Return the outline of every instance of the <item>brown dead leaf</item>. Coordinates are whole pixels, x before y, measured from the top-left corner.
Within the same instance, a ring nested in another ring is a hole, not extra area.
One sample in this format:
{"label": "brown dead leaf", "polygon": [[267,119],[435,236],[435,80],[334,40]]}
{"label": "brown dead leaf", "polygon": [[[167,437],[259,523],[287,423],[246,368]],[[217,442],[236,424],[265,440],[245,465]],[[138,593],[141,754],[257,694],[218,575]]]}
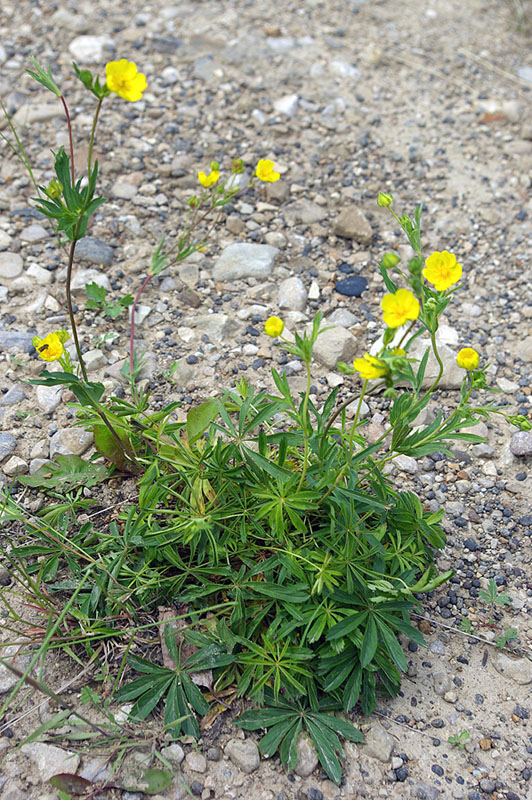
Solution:
{"label": "brown dead leaf", "polygon": [[501,111],[494,112],[485,112],[479,119],[479,124],[488,124],[493,122],[505,120],[507,119],[506,114]]}

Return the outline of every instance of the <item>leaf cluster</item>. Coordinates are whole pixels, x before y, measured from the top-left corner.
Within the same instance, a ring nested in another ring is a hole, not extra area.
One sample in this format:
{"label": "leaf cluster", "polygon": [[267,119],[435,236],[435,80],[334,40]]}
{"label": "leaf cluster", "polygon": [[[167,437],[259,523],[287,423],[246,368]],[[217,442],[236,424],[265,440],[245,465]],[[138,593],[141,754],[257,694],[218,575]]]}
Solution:
{"label": "leaf cluster", "polygon": [[96,283],[96,281],[85,285],[85,289],[88,299],[86,306],[87,309],[100,311],[103,315],[115,320],[127,307],[133,303],[133,296],[129,294],[116,301],[107,299],[107,290]]}

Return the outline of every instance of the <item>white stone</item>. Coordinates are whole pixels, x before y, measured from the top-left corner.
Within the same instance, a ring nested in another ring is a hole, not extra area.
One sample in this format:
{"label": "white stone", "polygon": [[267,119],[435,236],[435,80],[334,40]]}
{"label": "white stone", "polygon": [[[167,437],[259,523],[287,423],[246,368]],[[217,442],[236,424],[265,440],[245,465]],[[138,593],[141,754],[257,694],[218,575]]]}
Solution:
{"label": "white stone", "polygon": [[82,64],[99,64],[103,62],[105,53],[104,52],[105,48],[111,50],[114,46],[114,41],[108,36],[81,35],[71,41],[68,48],[74,59]]}
{"label": "white stone", "polygon": [[[140,326],[149,315],[153,309],[151,307],[143,304],[137,304],[135,311],[135,325]],[[131,321],[132,315],[132,306],[129,306],[128,311],[129,320]]]}
{"label": "white stone", "polygon": [[273,270],[275,260],[279,252],[277,248],[266,245],[239,242],[228,246],[217,260],[213,270],[213,279],[219,281],[230,281],[243,278],[252,277],[260,279],[270,277]]}
{"label": "white stone", "polygon": [[289,116],[293,116],[297,109],[299,101],[299,96],[296,94],[290,94],[277,99],[273,102],[274,110],[279,113]]}
{"label": "white stone", "polygon": [[317,281],[313,280],[309,289],[308,294],[308,299],[313,301],[319,299],[320,295],[320,290],[319,285]]}
{"label": "white stone", "polygon": [[25,270],[25,275],[33,281],[37,282],[40,286],[46,286],[50,284],[52,279],[52,273],[49,271],[41,267],[37,263],[33,263]]}
{"label": "white stone", "polygon": [[395,743],[395,739],[379,724],[374,724],[365,737],[365,745],[362,746],[362,752],[363,754],[379,760],[385,763],[389,761],[391,757]]}
{"label": "white stone", "polygon": [[303,311],[306,305],[307,299],[307,291],[303,282],[299,277],[291,277],[286,279],[280,284],[278,292],[278,305],[280,309],[288,309],[292,310]]}
{"label": "white stone", "polygon": [[42,439],[37,442],[32,448],[30,454],[30,459],[47,459],[49,455],[49,439]]}
{"label": "white stone", "polygon": [[137,187],[131,183],[123,182],[119,180],[113,184],[111,191],[113,195],[120,199],[131,200],[136,196],[137,192]]}
{"label": "white stone", "polygon": [[350,79],[356,80],[360,79],[361,75],[360,70],[351,64],[347,62],[340,60],[333,60],[330,65],[331,71],[341,77],[352,78]]}
{"label": "white stone", "polygon": [[246,739],[242,740],[233,738],[226,745],[224,751],[225,755],[230,758],[233,764],[248,775],[258,768],[260,764],[260,757],[258,748],[255,742],[251,739]]}
{"label": "white stone", "polygon": [[13,477],[20,474],[24,474],[28,472],[28,465],[26,461],[19,457],[14,455],[4,464],[3,469],[4,473],[9,476]]}
{"label": "white stone", "polygon": [[238,328],[238,324],[233,318],[223,314],[204,314],[196,317],[196,329],[199,335],[206,334],[212,342],[227,342]]}
{"label": "white stone", "polygon": [[71,285],[72,294],[78,294],[85,293],[85,285],[93,282],[98,283],[96,284],[110,292],[111,288],[109,279],[105,273],[101,270],[88,268],[88,269],[74,270]]}

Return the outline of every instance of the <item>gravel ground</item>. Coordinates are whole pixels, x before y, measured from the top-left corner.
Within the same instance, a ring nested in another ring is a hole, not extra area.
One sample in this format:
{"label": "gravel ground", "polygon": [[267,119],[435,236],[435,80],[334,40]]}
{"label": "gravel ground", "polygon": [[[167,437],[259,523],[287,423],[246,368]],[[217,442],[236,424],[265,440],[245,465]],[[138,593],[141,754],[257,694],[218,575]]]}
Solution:
{"label": "gravel ground", "polygon": [[[274,158],[282,180],[239,197],[220,221],[207,249],[151,283],[144,296],[138,333],[146,357],[142,378],[157,407],[178,399],[183,411],[244,375],[260,387],[271,387],[270,366],[283,367],[297,391],[301,367],[261,335],[263,320],[275,312],[293,329],[322,311],[335,328],[320,340],[314,388],[318,400],[337,384],[346,398],[353,384],[334,370],[335,363],[361,354],[379,337],[382,284],[375,265],[387,249],[408,257],[401,234],[375,202],[378,190],[393,191],[397,208],[411,213],[417,201],[424,201],[425,250],[454,250],[464,267],[464,278],[439,333],[447,366],[444,387],[429,410],[453,408],[460,378],[453,366],[457,349],[473,345],[490,364],[487,374],[510,412],[531,416],[532,294],[530,287],[532,150],[532,62],[529,36],[517,27],[516,3],[481,0],[371,0],[307,0],[302,5],[216,0],[170,5],[162,2],[7,0],[0,9],[0,97],[19,125],[39,183],[52,178],[50,149],[66,143],[61,105],[24,74],[29,55],[49,64],[69,99],[76,140],[84,151],[95,105],[69,72],[71,60],[101,72],[106,61],[123,57],[136,61],[149,82],[142,101],[129,105],[117,98],[106,101],[96,142],[103,194],[108,198],[80,249],[76,280],[81,335],[92,377],[102,380],[109,392],[124,391],[119,370],[128,348],[126,315],[112,323],[85,309],[84,284],[97,279],[115,300],[137,289],[157,241],[175,235],[199,170],[215,158],[226,166],[238,155],[251,170],[259,157]],[[412,486],[430,508],[446,507],[448,542],[438,564],[457,570],[450,583],[426,599],[419,624],[429,643],[428,651],[409,644],[409,669],[400,698],[382,703],[375,718],[356,720],[368,736],[366,746],[346,745],[345,783],[338,789],[313,767],[312,751],[300,760],[299,775],[286,775],[276,759],[258,762],[256,744],[225,722],[195,748],[186,744],[182,773],[193,794],[205,798],[261,800],[379,798],[525,799],[532,796],[532,744],[530,686],[532,682],[531,466],[532,436],[494,421],[476,428],[488,441],[456,451],[454,460],[438,455],[419,461],[399,457],[393,470],[399,484]],[[31,208],[32,186],[2,140],[0,172],[0,459],[5,481],[36,468],[55,453],[90,453],[91,439],[74,428],[66,394],[22,384],[42,367],[32,352],[31,337],[66,325],[64,286],[65,260],[43,220]],[[53,771],[96,768],[89,757],[66,762],[63,750],[34,743],[11,755],[0,777],[1,800],[54,798],[46,779]],[[513,604],[493,611],[479,595],[492,577]],[[0,733],[0,755],[40,722],[31,718]],[[519,635],[504,652],[490,644],[509,626]],[[378,397],[365,411],[377,430],[382,421]],[[164,798],[188,797],[185,784],[174,783]],[[470,733],[464,748],[448,745],[448,735]],[[464,617],[481,642],[455,630]],[[12,685],[10,675],[0,672],[0,697]],[[28,492],[26,501],[34,512],[43,500]]]}

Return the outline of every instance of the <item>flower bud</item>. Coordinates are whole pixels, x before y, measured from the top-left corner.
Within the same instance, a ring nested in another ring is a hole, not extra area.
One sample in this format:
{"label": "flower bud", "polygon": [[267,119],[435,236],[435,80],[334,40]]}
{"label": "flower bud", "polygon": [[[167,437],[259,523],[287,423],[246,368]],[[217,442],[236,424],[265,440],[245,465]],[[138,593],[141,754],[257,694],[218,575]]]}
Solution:
{"label": "flower bud", "polygon": [[393,201],[393,197],[390,193],[379,192],[377,200],[377,204],[381,207],[390,207]]}
{"label": "flower bud", "polygon": [[239,159],[234,159],[232,163],[232,172],[235,174],[243,174],[244,172],[244,164],[242,158],[237,158]]}
{"label": "flower bud", "polygon": [[47,195],[52,199],[55,199],[61,196],[63,192],[63,186],[60,181],[55,178],[50,181],[46,190]]}
{"label": "flower bud", "polygon": [[215,172],[219,172],[220,167],[218,162],[213,160],[210,164],[210,167],[211,171]]}
{"label": "flower bud", "polygon": [[431,312],[437,312],[438,308],[438,304],[436,300],[434,298],[430,298],[426,301],[425,306],[425,310]]}
{"label": "flower bud", "polygon": [[395,267],[400,260],[400,258],[397,254],[393,253],[386,253],[382,258],[381,263],[384,269],[391,269]]}
{"label": "flower bud", "polygon": [[383,393],[383,397],[395,400],[397,397],[397,393],[396,389],[392,387],[388,387]]}
{"label": "flower bud", "polygon": [[525,416],[521,414],[516,415],[508,415],[507,420],[512,424],[520,428],[521,431],[528,431],[532,429],[532,422]]}

